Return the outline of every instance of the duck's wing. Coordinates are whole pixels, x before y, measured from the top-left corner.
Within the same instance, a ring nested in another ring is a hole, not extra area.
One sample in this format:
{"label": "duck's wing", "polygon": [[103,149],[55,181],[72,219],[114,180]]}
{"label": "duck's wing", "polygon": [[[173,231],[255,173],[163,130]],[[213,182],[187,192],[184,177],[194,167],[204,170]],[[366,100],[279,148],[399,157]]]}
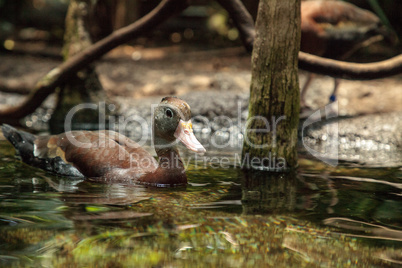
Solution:
{"label": "duck's wing", "polygon": [[129,170],[127,169],[137,170],[141,173],[151,172],[157,168],[157,162],[150,154],[133,141],[121,134],[111,131],[71,131],[59,135],[39,137],[34,141],[34,156],[41,159],[60,159],[66,164],[75,168],[86,177],[101,177],[113,170]]}
{"label": "duck's wing", "polygon": [[[36,167],[56,173],[62,175],[66,176],[83,177],[83,175],[73,166],[69,164],[64,161],[59,157],[49,157],[45,156],[44,158],[37,157],[34,153],[35,149],[35,142],[38,138],[38,136],[32,134],[24,131],[18,130],[8,125],[4,124],[1,128],[4,135],[16,149],[16,154],[20,157],[22,161],[32,166]],[[44,138],[42,137],[39,139],[44,140]],[[51,136],[46,136],[49,138]]]}

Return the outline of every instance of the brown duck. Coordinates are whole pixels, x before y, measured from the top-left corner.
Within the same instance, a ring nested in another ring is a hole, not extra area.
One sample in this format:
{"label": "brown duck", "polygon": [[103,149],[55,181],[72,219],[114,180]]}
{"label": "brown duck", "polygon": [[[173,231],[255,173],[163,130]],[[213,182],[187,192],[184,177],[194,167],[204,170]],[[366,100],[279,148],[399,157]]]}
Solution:
{"label": "brown duck", "polygon": [[204,153],[205,149],[198,141],[193,133],[191,121],[191,113],[189,105],[181,99],[173,97],[167,97],[162,99],[161,103],[155,108],[153,122],[153,143],[159,160],[157,162],[154,157],[129,138],[116,132],[107,130],[97,131],[73,131],[51,136],[36,136],[29,133],[17,130],[7,125],[2,126],[3,135],[12,143],[23,162],[52,172],[62,176],[86,177],[92,180],[105,182],[142,183],[158,186],[169,186],[187,184],[185,169],[177,148],[177,141],[181,141],[188,149],[198,153]]}

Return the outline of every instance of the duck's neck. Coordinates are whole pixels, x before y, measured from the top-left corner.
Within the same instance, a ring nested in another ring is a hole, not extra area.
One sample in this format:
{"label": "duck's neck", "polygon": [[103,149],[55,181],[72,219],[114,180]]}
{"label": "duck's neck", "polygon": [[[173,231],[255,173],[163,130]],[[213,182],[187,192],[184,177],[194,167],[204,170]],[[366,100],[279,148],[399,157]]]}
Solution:
{"label": "duck's neck", "polygon": [[185,172],[185,168],[183,163],[181,159],[176,145],[171,145],[165,140],[159,138],[154,138],[154,142],[155,150],[158,156],[159,160],[159,164],[156,171],[158,179],[159,177],[158,184],[183,184],[187,183],[187,178]]}

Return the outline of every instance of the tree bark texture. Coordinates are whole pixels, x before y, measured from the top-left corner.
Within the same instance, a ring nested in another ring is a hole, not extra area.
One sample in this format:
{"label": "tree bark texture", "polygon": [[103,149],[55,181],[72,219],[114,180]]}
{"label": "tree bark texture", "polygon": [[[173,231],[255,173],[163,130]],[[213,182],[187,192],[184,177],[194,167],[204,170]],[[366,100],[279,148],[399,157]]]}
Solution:
{"label": "tree bark texture", "polygon": [[[252,79],[250,89],[249,116],[246,127],[243,151],[243,159],[248,156],[247,167],[274,170],[281,170],[285,168],[292,168],[297,166],[297,128],[299,120],[299,104],[300,100],[298,77],[298,54],[300,46],[300,1],[282,0],[260,0],[258,15],[256,23],[256,37],[252,57]],[[271,165],[276,158],[276,165]],[[261,162],[253,161],[260,158]],[[268,163],[263,159],[269,159]],[[283,164],[278,166],[279,161]]]}

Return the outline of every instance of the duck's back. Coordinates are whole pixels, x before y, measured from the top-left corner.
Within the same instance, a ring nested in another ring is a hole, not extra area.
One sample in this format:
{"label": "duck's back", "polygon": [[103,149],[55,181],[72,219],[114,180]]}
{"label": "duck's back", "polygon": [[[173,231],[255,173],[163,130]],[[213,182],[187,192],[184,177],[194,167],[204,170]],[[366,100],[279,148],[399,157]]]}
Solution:
{"label": "duck's back", "polygon": [[[31,134],[17,130],[8,126],[2,127],[5,136],[16,148],[24,162],[53,172],[61,175],[90,177],[94,178],[99,177],[119,177],[115,180],[129,180],[138,178],[147,173],[155,171],[158,165],[155,159],[145,150],[136,143],[125,136],[113,131],[72,131],[57,135],[47,136],[35,136]],[[131,178],[124,178],[129,173]]]}

